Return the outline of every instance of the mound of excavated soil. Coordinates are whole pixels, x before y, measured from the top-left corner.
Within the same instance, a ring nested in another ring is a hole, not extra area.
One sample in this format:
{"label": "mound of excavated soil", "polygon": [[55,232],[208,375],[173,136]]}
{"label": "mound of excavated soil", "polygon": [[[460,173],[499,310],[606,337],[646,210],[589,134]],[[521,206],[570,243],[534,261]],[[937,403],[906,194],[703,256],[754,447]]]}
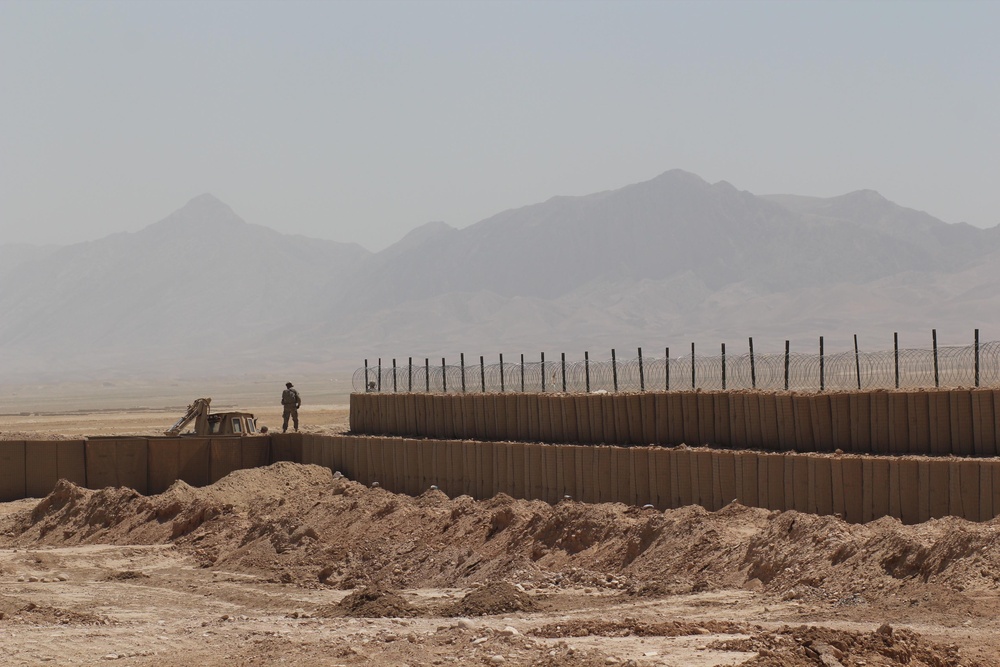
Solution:
{"label": "mound of excavated soil", "polygon": [[[0,517],[0,546],[63,546],[83,544],[171,544],[192,554],[202,566],[260,574],[285,583],[355,589],[377,582],[386,588],[465,587],[499,581],[522,581],[526,588],[570,585],[657,595],[745,587],[793,601],[908,608],[945,605],[958,616],[975,617],[994,613],[976,601],[977,591],[994,591],[1000,582],[999,520],[978,524],[948,517],[908,527],[889,517],[864,525],[847,524],[839,518],[743,507],[735,504],[713,513],[695,506],[661,512],[615,504],[558,503],[516,500],[502,494],[480,502],[466,496],[450,499],[438,490],[413,498],[335,478],[327,468],[281,462],[265,468],[237,471],[209,487],[193,488],[180,481],[160,495],[143,496],[129,489],[86,490],[63,481],[32,509]],[[481,609],[490,610],[492,602],[484,599]],[[475,593],[485,595],[493,589],[487,586]]]}
{"label": "mound of excavated soil", "polygon": [[797,667],[861,665],[870,666],[909,665],[913,667],[956,667],[970,663],[963,661],[956,646],[944,646],[928,641],[915,632],[884,625],[874,632],[862,633],[810,626],[786,627],[776,631],[765,630],[759,625],[714,621],[692,622],[673,621],[658,623],[643,622],[632,619],[605,621],[588,619],[551,623],[532,631],[533,635],[552,639],[595,636],[606,637],[670,637],[700,635],[750,635],[742,638],[717,640],[708,644],[712,649],[757,653],[756,657],[739,664],[744,667]]}
{"label": "mound of excavated soil", "polygon": [[33,624],[82,625],[106,625],[111,622],[106,618],[92,614],[84,613],[37,604],[31,602],[25,603],[16,599],[0,596],[0,622],[26,623]]}
{"label": "mound of excavated soil", "polygon": [[112,572],[103,579],[106,581],[129,581],[147,579],[150,577],[143,572],[132,570],[125,570],[121,571]]}
{"label": "mound of excavated soil", "polygon": [[885,624],[874,632],[866,633],[835,631],[828,628],[805,626],[784,629],[777,632],[760,632],[748,639],[725,640],[713,643],[711,647],[726,650],[758,652],[758,656],[748,661],[741,663],[741,667],[811,667],[815,665],[835,666],[840,665],[865,665],[869,667],[903,665],[914,667],[957,667],[968,664],[961,657],[955,646],[941,646],[925,640],[918,634],[905,629],[895,629]]}
{"label": "mound of excavated soil", "polygon": [[[31,441],[39,439],[39,434],[34,432],[6,431],[0,431],[0,441]],[[55,434],[46,432],[43,439],[48,440],[68,440],[74,437],[63,434]]]}
{"label": "mound of excavated soil", "polygon": [[761,630],[760,626],[750,629],[742,624],[718,621],[707,621],[698,623],[675,621],[652,623],[629,618],[618,621],[586,620],[578,620],[547,624],[535,630],[532,634],[542,637],[554,638],[594,636],[613,637],[625,637],[629,636],[652,637],[658,636],[671,637],[712,634],[742,634]]}
{"label": "mound of excavated soil", "polygon": [[323,615],[340,615],[361,618],[394,618],[411,616],[415,615],[415,610],[398,592],[376,585],[362,588],[346,596],[335,608],[340,614],[331,614],[332,609],[323,609]]}
{"label": "mound of excavated soil", "polygon": [[535,610],[537,606],[534,600],[524,591],[507,582],[499,581],[488,583],[469,592],[449,610],[449,615],[458,616],[476,616],[501,614]]}

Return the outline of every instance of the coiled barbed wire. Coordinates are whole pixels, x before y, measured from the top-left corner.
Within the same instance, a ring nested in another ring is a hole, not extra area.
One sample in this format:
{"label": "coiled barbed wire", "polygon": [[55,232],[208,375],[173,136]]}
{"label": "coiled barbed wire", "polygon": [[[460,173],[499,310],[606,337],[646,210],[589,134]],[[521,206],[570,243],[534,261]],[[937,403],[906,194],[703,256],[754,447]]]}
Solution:
{"label": "coiled barbed wire", "polygon": [[872,352],[845,352],[825,355],[793,353],[666,357],[639,357],[624,359],[562,361],[561,357],[555,360],[456,365],[437,365],[425,359],[423,364],[372,365],[355,370],[352,382],[354,391],[459,393],[464,392],[633,392],[637,391],[750,389],[811,391],[828,390],[947,388],[980,386],[1000,387],[1000,342],[989,342],[979,345],[977,382],[976,346],[938,346],[936,358],[932,349],[906,349]]}

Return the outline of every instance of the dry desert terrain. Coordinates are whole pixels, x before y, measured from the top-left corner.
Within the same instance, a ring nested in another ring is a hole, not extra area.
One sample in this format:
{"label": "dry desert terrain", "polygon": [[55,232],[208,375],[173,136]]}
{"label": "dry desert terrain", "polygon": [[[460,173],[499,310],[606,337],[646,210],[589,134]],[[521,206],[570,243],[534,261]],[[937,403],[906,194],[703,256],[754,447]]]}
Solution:
{"label": "dry desert terrain", "polygon": [[[429,490],[416,498],[363,486],[318,466],[278,463],[266,468],[238,471],[200,490],[179,482],[163,494],[145,497],[129,489],[87,490],[61,481],[48,497],[0,504],[0,663],[7,665],[546,665],[712,666],[717,665],[997,665],[1000,598],[1000,546],[997,521],[979,524],[948,518],[908,527],[891,518],[855,526],[835,517],[730,506],[713,513],[695,506],[661,511],[614,504],[590,505],[568,500],[555,505],[500,496],[480,501]],[[177,411],[143,409],[0,416],[0,437],[22,439],[157,433],[177,419]],[[331,434],[347,430],[347,406],[334,404],[303,409],[303,429]],[[274,408],[249,408],[274,429],[281,417]]]}

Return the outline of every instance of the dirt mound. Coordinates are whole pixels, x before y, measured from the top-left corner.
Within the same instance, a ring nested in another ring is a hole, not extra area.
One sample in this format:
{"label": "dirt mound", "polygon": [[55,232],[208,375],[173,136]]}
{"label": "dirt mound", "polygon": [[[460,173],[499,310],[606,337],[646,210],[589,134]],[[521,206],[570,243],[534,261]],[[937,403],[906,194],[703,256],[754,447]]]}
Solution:
{"label": "dirt mound", "polygon": [[129,581],[147,579],[151,578],[148,575],[140,571],[130,570],[123,570],[110,573],[103,579],[106,581]]}
{"label": "dirt mound", "polygon": [[64,479],[60,479],[50,494],[40,501],[30,514],[16,524],[14,530],[22,534],[30,533],[39,543],[65,544],[84,541],[90,536],[134,520],[137,506],[143,498],[138,492],[127,488],[108,488],[94,491],[79,487]]}
{"label": "dirt mound", "polygon": [[[283,583],[356,589],[378,582],[389,589],[424,587],[466,587],[500,581],[521,581],[527,590],[571,586],[627,591],[647,597],[745,587],[787,600],[852,606],[877,604],[887,608],[927,605],[943,599],[956,612],[973,616],[993,613],[975,602],[977,591],[993,591],[1000,582],[1000,551],[994,548],[1000,521],[978,524],[948,517],[909,527],[887,517],[866,525],[848,524],[838,518],[731,505],[715,513],[693,506],[663,512],[620,505],[515,500],[502,494],[481,502],[465,496],[452,499],[435,490],[414,498],[336,478],[326,468],[282,462],[265,468],[237,471],[209,487],[193,488],[179,481],[163,494],[145,497],[129,489],[86,490],[64,481],[32,509],[0,518],[0,545],[23,546],[93,544],[172,544],[191,553],[202,566],[261,574]],[[484,598],[481,609],[491,609],[494,602]]]}
{"label": "dirt mound", "polygon": [[8,431],[0,431],[0,441],[33,441],[41,439],[48,440],[66,440],[73,439],[73,436],[63,434],[45,433],[44,438],[41,438],[38,433],[32,432]]}
{"label": "dirt mound", "polygon": [[72,625],[109,625],[112,620],[101,616],[27,602],[14,598],[3,596],[0,600],[0,622],[39,624]]}
{"label": "dirt mound", "polygon": [[908,665],[912,667],[964,667],[978,664],[961,657],[955,646],[940,646],[925,640],[917,633],[904,629],[896,629],[884,624],[872,633],[855,633],[819,627],[802,626],[795,628],[785,628],[776,632],[760,632],[748,639],[725,640],[713,643],[712,648],[736,651],[756,651],[758,656],[740,664],[746,667],[809,667],[819,664],[832,667],[850,665],[886,666],[895,665]]}
{"label": "dirt mound", "polygon": [[[333,614],[360,618],[393,618],[406,617],[415,615],[415,610],[397,591],[377,586],[370,586],[358,590],[346,596],[335,608],[340,614]],[[331,609],[327,608],[323,615],[330,615]]]}
{"label": "dirt mound", "polygon": [[[216,655],[285,657],[291,648],[284,629],[315,641],[314,633],[336,631],[336,661],[375,664],[428,664],[455,656],[461,664],[490,664],[499,655],[509,664],[551,666],[643,663],[643,657],[705,650],[749,652],[751,665],[967,666],[999,663],[993,641],[1000,604],[1000,520],[979,524],[948,518],[908,527],[888,517],[865,525],[846,524],[840,518],[742,507],[736,503],[714,513],[695,506],[661,512],[618,504],[524,501],[501,495],[481,501],[429,491],[415,498],[335,478],[327,468],[281,463],[235,473],[211,486],[196,489],[180,481],[160,495],[143,496],[129,489],[86,490],[62,481],[45,500],[10,505],[0,513],[0,546],[7,553],[0,576],[7,586],[0,596],[0,625],[102,624],[117,630],[129,624],[90,614],[88,592],[119,587],[144,609],[160,587],[211,599],[198,618],[242,648]],[[398,617],[477,616],[531,611],[536,612],[509,621],[499,617],[451,619],[430,633],[435,622]],[[402,595],[402,589],[456,589],[471,591],[457,602],[451,590]],[[257,628],[264,616],[281,620],[283,634]],[[924,636],[900,628],[866,632],[886,621],[918,628]],[[330,606],[331,589],[354,590],[339,604]],[[226,600],[226,614],[216,621],[204,621],[219,612],[215,600]],[[71,558],[89,563],[62,578]],[[357,621],[343,617],[387,617],[388,621]],[[961,656],[950,642],[976,648]],[[24,656],[35,650],[34,638],[20,649]],[[87,545],[120,545],[122,549],[91,548]],[[246,606],[235,615],[229,605]]]}
{"label": "dirt mound", "polygon": [[[548,624],[541,627],[532,632],[535,636],[554,638],[595,636],[612,637],[626,637],[630,636],[651,637],[674,637],[713,634],[744,634],[752,631],[745,625],[736,623],[716,621],[707,621],[698,623],[677,621],[649,623],[628,618],[618,621],[582,620]],[[753,629],[760,632],[761,628],[757,627]]]}
{"label": "dirt mound", "polygon": [[61,479],[52,492],[38,503],[30,513],[14,517],[10,532],[18,535],[17,542],[61,546],[76,544],[155,544],[169,542],[190,533],[205,523],[235,512],[251,516],[268,507],[284,505],[287,499],[303,492],[312,497],[308,491],[331,484],[332,476],[329,470],[315,466],[304,466],[283,462],[265,468],[238,470],[209,487],[195,488],[179,480],[163,493],[148,497],[126,488],[85,489]]}
{"label": "dirt mound", "polygon": [[823,599],[845,604],[855,601],[889,601],[896,596],[910,598],[918,591],[939,590],[950,596],[955,607],[974,607],[963,596],[982,590],[994,590],[1000,581],[1000,556],[995,549],[998,521],[980,524],[950,517],[905,527],[897,520],[888,517],[863,525],[848,524],[835,517],[785,512],[777,513],[748,540],[742,565],[748,579],[758,579],[765,590],[781,592],[786,599],[815,600]]}
{"label": "dirt mound", "polygon": [[537,607],[536,603],[526,592],[507,582],[497,581],[488,583],[469,592],[449,610],[448,615],[457,616],[477,616],[502,614],[526,611],[534,611]]}

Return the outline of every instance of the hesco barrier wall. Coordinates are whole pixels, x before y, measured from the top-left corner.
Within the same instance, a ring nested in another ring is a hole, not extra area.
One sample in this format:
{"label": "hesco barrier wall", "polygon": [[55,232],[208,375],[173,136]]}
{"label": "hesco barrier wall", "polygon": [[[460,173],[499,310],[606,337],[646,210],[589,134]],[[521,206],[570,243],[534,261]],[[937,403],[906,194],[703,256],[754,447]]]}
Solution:
{"label": "hesco barrier wall", "polygon": [[781,451],[877,454],[992,457],[1000,453],[1000,389],[955,389],[949,390],[846,392],[808,394],[743,391],[719,392],[659,392],[606,394],[488,394],[356,393],[351,396],[350,422],[352,432],[392,436],[578,444],[692,446],[708,444],[714,447]]}
{"label": "hesco barrier wall", "polygon": [[94,489],[122,486],[133,488],[143,494],[161,493],[178,479],[194,486],[203,486],[214,482],[236,469],[265,466],[276,460],[301,460],[301,440],[292,434],[268,436],[209,438],[94,438],[85,440],[43,441],[0,441],[0,502],[46,496],[61,478],[83,487]]}
{"label": "hesco barrier wall", "polygon": [[389,490],[417,496],[434,485],[450,496],[468,495],[481,500],[502,492],[517,498],[557,502],[567,496],[586,502],[619,502],[639,506],[650,504],[661,510],[696,504],[715,511],[735,500],[747,506],[844,516],[847,521],[859,523],[890,515],[910,524],[948,515],[983,522],[1000,514],[1000,460],[752,452],[686,448],[594,446],[434,439],[424,440],[370,436],[302,436],[301,440],[301,462],[326,466],[368,486],[374,482]]}
{"label": "hesco barrier wall", "polygon": [[984,522],[1000,514],[1000,459],[737,451],[702,448],[629,447],[357,436],[328,436],[289,434],[242,438],[108,438],[66,441],[0,441],[0,502],[45,496],[60,477],[89,488],[127,486],[149,494],[162,492],[179,478],[192,485],[206,485],[237,469],[263,466],[281,460],[322,465],[367,485],[376,482],[388,490],[416,495],[435,485],[450,496],[467,495],[484,500],[501,492],[515,497],[556,503],[565,496],[586,502],[618,502],[664,509],[694,504],[716,511],[735,499],[746,506],[840,515],[850,522],[864,522],[890,515],[910,524],[948,515]]}

